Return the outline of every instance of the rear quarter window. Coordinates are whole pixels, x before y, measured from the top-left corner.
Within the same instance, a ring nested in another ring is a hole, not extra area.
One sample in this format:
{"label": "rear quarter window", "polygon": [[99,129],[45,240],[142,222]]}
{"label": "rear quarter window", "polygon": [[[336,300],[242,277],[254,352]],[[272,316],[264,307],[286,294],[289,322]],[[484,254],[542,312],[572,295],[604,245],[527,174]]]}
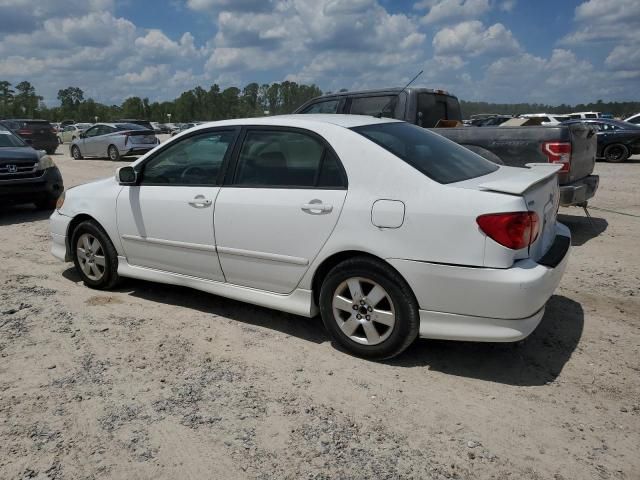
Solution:
{"label": "rear quarter window", "polygon": [[351,129],[360,134],[393,154],[415,168],[423,174],[439,183],[446,184],[462,181],[492,173],[498,169],[497,165],[461,146],[437,134],[411,124],[402,122],[366,125]]}

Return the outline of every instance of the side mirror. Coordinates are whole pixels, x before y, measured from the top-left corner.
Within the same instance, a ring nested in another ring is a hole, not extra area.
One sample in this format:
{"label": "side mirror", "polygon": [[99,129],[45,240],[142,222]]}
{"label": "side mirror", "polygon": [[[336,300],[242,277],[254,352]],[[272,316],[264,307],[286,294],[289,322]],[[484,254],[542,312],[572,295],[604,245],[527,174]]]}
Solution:
{"label": "side mirror", "polygon": [[116,179],[120,185],[136,185],[137,181],[137,173],[132,166],[120,167],[116,172]]}

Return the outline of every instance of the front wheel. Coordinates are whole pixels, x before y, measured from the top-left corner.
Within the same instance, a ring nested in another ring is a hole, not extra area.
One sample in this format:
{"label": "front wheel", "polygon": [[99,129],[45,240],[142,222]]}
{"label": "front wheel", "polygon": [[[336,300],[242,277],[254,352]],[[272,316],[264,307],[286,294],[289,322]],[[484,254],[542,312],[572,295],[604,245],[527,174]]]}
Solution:
{"label": "front wheel", "polygon": [[120,154],[118,150],[114,145],[110,145],[107,152],[108,156],[111,161],[118,161],[120,158]]}
{"label": "front wheel", "polygon": [[418,305],[410,288],[401,276],[393,269],[381,261],[365,257],[359,257],[342,262],[330,271],[322,285],[320,293],[320,308],[323,322],[334,340],[351,353],[361,357],[378,359],[391,358],[403,352],[417,338],[419,327]]}
{"label": "front wheel", "polygon": [[106,234],[98,225],[91,221],[84,221],[74,231],[71,244],[73,260],[76,268],[85,285],[91,288],[103,290],[112,288],[119,280],[117,269],[118,264],[117,253],[112,243]]}
{"label": "front wheel", "polygon": [[620,163],[626,161],[629,156],[629,152],[628,148],[624,145],[620,144],[613,144],[607,146],[604,150],[603,154],[606,161],[613,163]]}

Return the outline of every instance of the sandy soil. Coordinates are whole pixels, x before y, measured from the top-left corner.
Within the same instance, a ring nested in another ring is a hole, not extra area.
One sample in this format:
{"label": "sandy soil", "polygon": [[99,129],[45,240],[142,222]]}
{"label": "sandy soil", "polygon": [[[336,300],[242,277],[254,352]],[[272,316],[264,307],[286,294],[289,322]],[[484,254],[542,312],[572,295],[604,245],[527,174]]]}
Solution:
{"label": "sandy soil", "polygon": [[[621,165],[597,164],[601,187],[592,210],[593,227],[579,209],[563,209],[561,219],[572,228],[575,245],[567,274],[551,300],[542,324],[527,340],[514,345],[477,344],[419,340],[399,359],[383,363],[367,362],[341,353],[332,346],[319,319],[300,318],[181,288],[129,280],[113,292],[95,292],[83,286],[71,265],[60,263],[49,255],[48,215],[26,206],[0,209],[0,478],[119,479],[279,478],[640,479],[640,225],[640,160]],[[69,186],[114,173],[116,164],[99,160],[72,161],[64,148],[55,157]]]}

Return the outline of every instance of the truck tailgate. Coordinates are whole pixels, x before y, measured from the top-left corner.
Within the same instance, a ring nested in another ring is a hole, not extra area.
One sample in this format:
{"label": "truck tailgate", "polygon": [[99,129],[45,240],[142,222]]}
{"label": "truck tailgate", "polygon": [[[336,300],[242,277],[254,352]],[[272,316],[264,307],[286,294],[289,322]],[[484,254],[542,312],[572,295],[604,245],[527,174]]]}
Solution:
{"label": "truck tailgate", "polygon": [[[592,127],[581,124],[571,124],[569,129],[571,144],[571,166],[567,183],[571,183],[577,180],[584,178],[592,173],[595,165],[595,161],[597,145],[597,136],[595,131]],[[564,183],[561,178],[561,183]]]}

